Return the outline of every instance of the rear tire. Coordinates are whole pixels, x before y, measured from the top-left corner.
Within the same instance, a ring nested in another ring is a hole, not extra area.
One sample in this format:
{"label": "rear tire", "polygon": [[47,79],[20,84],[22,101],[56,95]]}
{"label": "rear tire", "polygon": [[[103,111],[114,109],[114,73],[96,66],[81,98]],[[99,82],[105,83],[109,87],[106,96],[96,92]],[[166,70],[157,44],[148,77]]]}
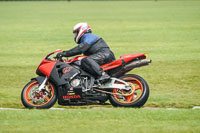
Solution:
{"label": "rear tire", "polygon": [[57,92],[54,85],[51,83],[49,81],[47,86],[48,90],[49,91],[45,90],[38,93],[35,91],[38,89],[39,83],[35,80],[31,80],[30,82],[26,84],[22,91],[21,96],[21,100],[23,105],[27,108],[46,109],[50,108],[56,103],[57,97]]}
{"label": "rear tire", "polygon": [[[125,96],[111,95],[110,96],[109,100],[112,105],[116,107],[140,107],[144,105],[148,99],[149,95],[149,87],[146,81],[141,77],[137,75],[129,74],[128,74],[118,78],[126,81],[128,82],[126,83],[134,84],[132,85],[136,86],[131,89],[135,89],[135,93],[129,96]],[[118,89],[113,89],[113,94],[121,90]],[[130,81],[131,80],[133,81]]]}

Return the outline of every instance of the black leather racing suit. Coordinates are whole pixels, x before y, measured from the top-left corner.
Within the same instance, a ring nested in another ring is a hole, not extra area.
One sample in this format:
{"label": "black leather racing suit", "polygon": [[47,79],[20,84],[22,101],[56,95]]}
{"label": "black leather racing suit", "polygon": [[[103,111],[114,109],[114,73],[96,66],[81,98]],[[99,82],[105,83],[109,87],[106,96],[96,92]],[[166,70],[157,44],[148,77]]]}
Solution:
{"label": "black leather racing suit", "polygon": [[91,33],[86,33],[81,37],[80,42],[77,46],[67,51],[65,51],[63,52],[64,56],[68,57],[80,54],[83,54],[89,56],[81,60],[81,65],[82,69],[88,72],[97,78],[98,77],[102,75],[103,71],[101,67],[99,66],[101,65],[112,62],[114,59],[115,61],[115,57],[113,53],[110,49],[109,47],[103,39]]}

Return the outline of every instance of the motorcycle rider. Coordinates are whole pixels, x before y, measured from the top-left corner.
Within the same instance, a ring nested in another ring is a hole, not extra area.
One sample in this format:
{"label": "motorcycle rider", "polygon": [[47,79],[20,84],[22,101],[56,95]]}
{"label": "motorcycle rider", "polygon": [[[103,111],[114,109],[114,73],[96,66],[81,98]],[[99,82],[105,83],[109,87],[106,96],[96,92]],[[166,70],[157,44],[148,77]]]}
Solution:
{"label": "motorcycle rider", "polygon": [[57,58],[68,57],[80,54],[83,54],[89,57],[87,57],[81,60],[81,65],[82,69],[88,72],[94,76],[95,78],[101,82],[105,82],[106,80],[110,79],[110,76],[106,73],[103,70],[100,66],[101,65],[112,62],[114,59],[115,61],[115,57],[113,53],[110,49],[109,47],[104,40],[96,35],[92,34],[92,32],[91,28],[87,23],[83,22],[76,24],[73,29],[74,36],[75,34],[74,41],[79,45],[69,50],[61,52],[56,55]]}

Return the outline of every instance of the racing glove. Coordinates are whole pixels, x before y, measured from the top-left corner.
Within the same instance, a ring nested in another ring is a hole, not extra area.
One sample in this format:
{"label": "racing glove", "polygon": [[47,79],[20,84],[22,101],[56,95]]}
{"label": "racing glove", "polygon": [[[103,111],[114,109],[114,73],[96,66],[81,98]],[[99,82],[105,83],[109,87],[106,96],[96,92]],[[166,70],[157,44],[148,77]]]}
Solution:
{"label": "racing glove", "polygon": [[63,56],[63,52],[59,52],[58,54],[57,52],[56,59],[60,60],[64,55]]}

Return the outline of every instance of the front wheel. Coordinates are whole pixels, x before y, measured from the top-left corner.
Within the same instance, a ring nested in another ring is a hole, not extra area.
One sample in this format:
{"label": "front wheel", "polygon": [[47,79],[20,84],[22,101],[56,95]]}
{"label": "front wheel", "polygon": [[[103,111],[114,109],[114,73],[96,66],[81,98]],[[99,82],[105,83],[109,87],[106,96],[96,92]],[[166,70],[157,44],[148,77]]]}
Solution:
{"label": "front wheel", "polygon": [[[131,86],[132,86],[132,90],[128,91],[124,91],[119,89],[113,89],[113,94],[115,95],[110,95],[110,99],[109,99],[111,104],[116,107],[139,107],[143,106],[146,102],[149,96],[149,88],[147,82],[141,77],[137,75],[129,74],[128,74],[121,77],[119,78],[125,81]],[[132,92],[134,93],[131,93]]]}
{"label": "front wheel", "polygon": [[40,109],[51,108],[55,103],[57,99],[57,93],[54,85],[49,82],[47,82],[46,86],[39,92],[38,93],[39,83],[35,80],[31,80],[23,89],[21,95],[21,100],[23,104],[26,108],[35,108]]}

